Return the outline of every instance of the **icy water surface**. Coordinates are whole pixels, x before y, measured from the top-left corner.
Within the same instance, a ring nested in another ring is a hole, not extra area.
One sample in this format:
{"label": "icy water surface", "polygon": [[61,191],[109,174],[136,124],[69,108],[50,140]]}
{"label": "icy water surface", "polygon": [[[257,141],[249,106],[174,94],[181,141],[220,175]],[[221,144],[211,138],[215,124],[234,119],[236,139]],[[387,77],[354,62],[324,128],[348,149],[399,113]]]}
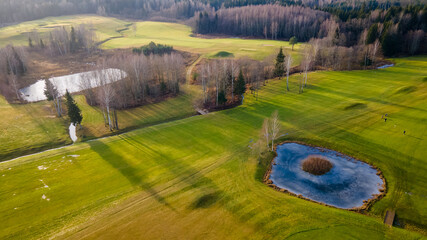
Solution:
{"label": "icy water surface", "polygon": [[[379,194],[383,181],[377,174],[377,170],[365,163],[331,150],[312,147],[296,143],[285,143],[277,147],[277,156],[274,161],[276,165],[273,164],[270,178],[276,186],[286,189],[291,192],[303,196],[307,198],[333,206],[347,209],[355,207],[359,207],[363,205],[363,200],[371,199],[373,194]],[[319,176],[310,174],[302,170],[301,166],[302,160],[311,155],[320,155],[328,159],[333,164],[333,168],[326,174]]]}
{"label": "icy water surface", "polygon": [[[56,87],[58,91],[61,95],[64,95],[67,89],[71,93],[80,91],[91,88],[97,87],[102,85],[100,80],[105,83],[109,83],[114,82],[126,77],[126,73],[118,69],[110,69],[112,68],[99,71],[93,71],[85,72],[57,77],[53,77],[49,79]],[[23,88],[19,90],[23,99],[29,102],[35,102],[45,100],[47,99],[44,93],[45,87],[45,80],[38,80],[37,82],[27,87]]]}

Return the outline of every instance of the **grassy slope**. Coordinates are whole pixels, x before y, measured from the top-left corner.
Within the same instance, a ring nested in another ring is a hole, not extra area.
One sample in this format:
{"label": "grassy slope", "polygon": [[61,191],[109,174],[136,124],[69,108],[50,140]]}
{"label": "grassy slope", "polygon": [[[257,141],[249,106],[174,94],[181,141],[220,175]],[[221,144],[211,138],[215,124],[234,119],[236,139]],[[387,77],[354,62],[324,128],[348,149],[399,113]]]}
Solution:
{"label": "grassy slope", "polygon": [[[89,24],[96,29],[97,36],[99,41],[102,41],[112,37],[122,36],[116,31],[122,29],[129,23],[118,19],[93,15],[71,15],[69,16],[53,17],[43,18],[43,19],[25,22],[19,24],[6,27],[0,28],[0,48],[11,43],[15,45],[28,45],[28,33],[35,29],[43,35],[52,30],[52,28],[60,26],[68,26],[82,24]],[[43,37],[47,39],[47,36]]]}
{"label": "grassy slope", "polygon": [[263,40],[253,40],[234,38],[224,38],[208,39],[191,37],[191,27],[182,24],[158,22],[136,22],[137,28],[136,35],[131,26],[129,27],[132,23],[114,18],[94,15],[69,15],[71,16],[51,17],[25,22],[16,25],[0,28],[0,48],[11,43],[15,45],[28,45],[28,33],[35,29],[42,34],[51,31],[53,27],[76,25],[84,23],[91,24],[96,31],[99,42],[106,41],[101,47],[108,49],[119,48],[126,48],[144,45],[152,41],[158,43],[171,45],[180,50],[203,54],[205,57],[212,57],[220,51],[226,51],[234,54],[235,57],[241,57],[246,56],[260,60],[274,52],[281,46],[285,47],[295,58],[294,65],[298,64],[300,60],[300,55],[298,54],[300,47],[299,43],[295,46],[294,51],[291,51],[291,47],[288,42],[283,41]]}
{"label": "grassy slope", "polygon": [[152,41],[163,44],[172,45],[175,49],[202,54],[207,57],[212,57],[221,51],[226,51],[239,58],[245,56],[260,60],[273,53],[281,46],[285,47],[295,58],[295,64],[299,64],[300,60],[300,56],[298,53],[301,45],[295,45],[293,53],[288,42],[282,41],[248,39],[230,38],[220,38],[210,39],[191,37],[191,28],[185,25],[174,23],[152,22],[147,21],[145,22],[137,22],[137,29],[136,33],[131,29],[122,32],[124,37],[111,40],[101,46],[108,49],[115,48],[124,48],[144,45]]}
{"label": "grassy slope", "polygon": [[49,103],[45,102],[24,105],[10,104],[5,100],[3,96],[0,96],[0,160],[19,156],[23,154],[29,153],[43,149],[53,147],[59,144],[69,144],[71,141],[66,130],[66,124],[64,120],[56,118],[54,110],[51,107]]}
{"label": "grassy slope", "polygon": [[[144,126],[156,124],[163,122],[184,118],[195,114],[196,112],[192,105],[192,99],[190,95],[183,93],[177,97],[168,99],[158,103],[150,104],[127,110],[122,110],[118,111],[119,127],[122,131]],[[82,124],[84,128],[82,133],[85,138],[91,138],[104,136],[110,134],[109,130],[105,127],[102,112],[98,107],[92,107],[87,104],[84,96],[76,96],[75,98],[77,103],[81,108],[83,116],[83,120]]]}
{"label": "grassy slope", "polygon": [[[309,74],[310,85],[304,94],[296,94],[299,75],[291,77],[292,92],[285,94],[285,81],[271,81],[262,90],[258,101],[247,94],[244,105],[230,110],[171,122],[138,130],[121,135],[80,144],[0,164],[0,218],[2,222],[0,238],[36,238],[54,233],[73,238],[150,238],[224,239],[248,238],[259,239],[288,237],[294,239],[320,238],[399,239],[421,237],[415,233],[385,226],[382,222],[384,211],[389,208],[397,209],[398,217],[426,228],[427,210],[424,203],[427,193],[425,159],[427,107],[425,103],[427,97],[426,84],[423,79],[427,74],[427,56],[398,60],[395,67],[382,70],[343,72],[321,72]],[[286,139],[303,140],[347,153],[374,164],[384,172],[389,188],[387,196],[373,207],[368,216],[324,206],[293,197],[273,190],[256,179],[259,166],[254,158],[250,156],[248,146],[252,139],[256,139],[263,120],[275,109],[279,110]],[[409,86],[417,86],[414,92],[398,93],[400,88]],[[367,104],[365,108],[344,110],[355,103]],[[380,116],[389,113],[389,120],[385,123]],[[37,168],[42,165],[49,168],[43,171]],[[403,129],[407,130],[407,136],[402,135]],[[41,198],[44,193],[50,201]],[[126,200],[114,202],[127,196]]]}
{"label": "grassy slope", "polygon": [[[0,99],[0,113],[5,116],[0,119],[0,161],[59,146],[72,143],[68,133],[68,116],[61,119],[56,118],[54,110],[50,103],[45,101],[31,104],[20,105],[8,103],[2,96]],[[192,100],[191,95],[184,93],[175,98],[171,98],[161,102],[147,105],[132,109],[118,111],[119,126],[121,131],[187,117],[196,113],[192,106]],[[88,105],[83,96],[75,96],[76,102],[82,111],[83,117],[83,130],[78,134],[87,139],[108,135],[112,133],[105,127],[102,112],[98,107],[93,107]]]}

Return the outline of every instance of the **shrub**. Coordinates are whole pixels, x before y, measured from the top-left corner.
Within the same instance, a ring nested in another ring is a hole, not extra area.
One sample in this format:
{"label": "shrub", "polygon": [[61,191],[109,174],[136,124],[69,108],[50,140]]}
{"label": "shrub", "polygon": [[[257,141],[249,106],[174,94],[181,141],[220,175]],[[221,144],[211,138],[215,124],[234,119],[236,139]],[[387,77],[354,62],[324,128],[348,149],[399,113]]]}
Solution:
{"label": "shrub", "polygon": [[302,163],[302,168],[304,171],[314,175],[322,175],[330,171],[333,166],[331,162],[325,158],[321,156],[317,156],[313,155],[312,156],[308,156]]}

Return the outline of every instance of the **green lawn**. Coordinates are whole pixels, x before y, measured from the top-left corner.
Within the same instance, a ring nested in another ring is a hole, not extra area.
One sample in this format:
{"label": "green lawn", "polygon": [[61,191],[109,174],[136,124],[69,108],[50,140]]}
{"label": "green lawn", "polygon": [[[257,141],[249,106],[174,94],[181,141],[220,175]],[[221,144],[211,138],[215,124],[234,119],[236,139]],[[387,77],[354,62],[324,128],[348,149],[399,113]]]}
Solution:
{"label": "green lawn", "polygon": [[[52,27],[76,25],[83,23],[90,24],[96,31],[99,43],[105,41],[100,47],[107,49],[137,47],[147,44],[152,41],[157,43],[171,45],[176,49],[201,54],[206,57],[210,58],[214,57],[218,52],[225,51],[234,54],[235,57],[242,57],[246,56],[260,60],[273,53],[281,46],[285,47],[287,51],[295,57],[294,65],[299,64],[300,60],[299,50],[301,45],[297,44],[292,52],[291,47],[288,42],[282,41],[241,39],[237,38],[221,38],[209,39],[192,37],[191,28],[185,25],[176,23],[152,22],[148,21],[144,22],[133,22],[120,20],[115,18],[92,15],[69,15],[71,16],[51,17],[38,20],[30,21],[6,27],[0,28],[0,48],[11,43],[15,45],[28,45],[28,33],[35,29],[43,35],[52,30]],[[135,33],[131,24],[136,24],[136,31]]]}
{"label": "green lawn", "polygon": [[[106,41],[101,47],[106,49],[117,48],[126,48],[143,45],[153,41],[157,43],[168,44],[180,50],[201,54],[202,58],[211,58],[219,52],[229,52],[235,57],[242,57],[246,56],[258,59],[262,59],[274,52],[281,46],[286,47],[291,53],[289,43],[282,41],[260,40],[249,40],[233,38],[207,39],[191,37],[191,28],[185,25],[173,23],[151,22],[137,22],[137,31],[135,35],[130,25],[134,23],[113,18],[91,15],[70,15],[72,16],[50,17],[39,20],[24,22],[16,25],[0,28],[0,48],[12,42],[16,45],[28,45],[28,33],[36,29],[44,35],[54,27],[75,25],[83,23],[90,24],[96,31],[99,41]],[[43,102],[26,106],[20,105],[9,105],[2,97],[0,101],[1,107],[0,115],[7,115],[7,118],[0,119],[0,132],[6,132],[0,138],[1,142],[0,151],[0,161],[17,156],[71,143],[67,135],[68,127],[65,120],[57,120],[49,108],[49,103]],[[182,95],[177,99],[169,99],[164,102],[119,112],[119,122],[121,130],[127,130],[185,117],[194,113],[193,104],[193,96],[198,93],[191,86],[187,96]],[[77,101],[82,109],[84,129],[82,133],[83,139],[104,136],[110,134],[109,130],[104,126],[102,114],[99,109],[88,106],[82,97],[77,97]],[[300,57],[298,44],[292,53],[295,58],[294,65],[298,64]],[[26,111],[31,115],[22,117]],[[32,122],[36,115],[36,123]],[[10,119],[20,119],[14,122]],[[47,131],[46,126],[51,126]]]}
{"label": "green lawn", "polygon": [[[36,103],[26,104],[9,104],[1,95],[0,100],[0,112],[2,116],[0,120],[0,161],[9,159],[20,156],[63,145],[72,143],[68,133],[69,122],[67,115],[62,118],[57,118],[51,102],[44,101]],[[141,127],[183,118],[193,115],[196,113],[192,105],[192,95],[182,92],[182,94],[174,98],[170,98],[158,103],[150,104],[131,109],[123,110],[118,110],[118,118],[120,131],[125,131]],[[80,141],[113,134],[104,125],[102,111],[97,107],[88,106],[83,95],[79,95],[74,98],[82,111],[83,119],[82,125],[83,129],[79,131]]]}
{"label": "green lawn", "polygon": [[291,47],[288,42],[282,41],[251,39],[229,38],[216,38],[212,39],[192,37],[191,27],[182,24],[144,21],[145,22],[136,22],[137,29],[136,33],[132,28],[122,32],[124,37],[110,40],[101,46],[108,49],[117,48],[124,48],[140,46],[147,44],[152,41],[156,43],[170,45],[179,50],[198,53],[210,58],[215,57],[219,52],[224,51],[231,53],[237,58],[247,56],[254,59],[261,60],[271,54],[276,52],[279,47],[285,47],[287,51],[293,55],[295,59],[294,65],[299,64],[300,60],[299,50],[301,45],[299,44],[295,45],[294,51],[291,51]]}
{"label": "green lawn", "polygon": [[69,26],[83,24],[91,25],[96,31],[98,40],[101,41],[114,37],[118,37],[122,35],[118,31],[127,28],[125,27],[131,23],[114,18],[91,15],[72,15],[68,16],[52,17],[43,18],[43,19],[25,22],[19,24],[6,27],[0,28],[0,47],[3,47],[8,44],[12,43],[15,45],[24,45],[28,46],[28,34],[34,30],[37,30],[43,38],[47,38],[46,33],[50,32],[55,27]]}
{"label": "green lawn", "polygon": [[[233,109],[170,122],[133,131],[125,134],[78,144],[0,164],[0,217],[2,221],[0,239],[14,239],[52,237],[120,239],[138,238],[147,239],[171,238],[176,239],[285,239],[418,239],[423,237],[420,233],[383,225],[382,219],[386,209],[395,209],[399,218],[405,222],[405,227],[426,233],[427,219],[426,195],[427,191],[426,149],[427,93],[426,89],[427,57],[414,57],[405,59],[396,59],[396,67],[380,70],[341,72],[318,72],[309,74],[309,85],[304,94],[296,94],[299,75],[291,76],[291,92],[285,93],[285,81],[271,80],[260,92],[258,101],[248,94],[243,105]],[[262,183],[258,178],[264,169],[250,153],[249,145],[256,140],[264,118],[270,114],[277,109],[281,118],[283,140],[298,140],[331,148],[354,156],[377,166],[382,170],[388,184],[388,195],[374,206],[367,216],[310,202],[273,190]],[[388,113],[388,121],[384,122],[380,116]]]}
{"label": "green lawn", "polygon": [[48,102],[42,102],[30,104],[9,104],[1,94],[0,96],[0,161],[11,158],[57,146],[71,143],[70,137],[68,136],[66,120],[56,118],[54,110]]}

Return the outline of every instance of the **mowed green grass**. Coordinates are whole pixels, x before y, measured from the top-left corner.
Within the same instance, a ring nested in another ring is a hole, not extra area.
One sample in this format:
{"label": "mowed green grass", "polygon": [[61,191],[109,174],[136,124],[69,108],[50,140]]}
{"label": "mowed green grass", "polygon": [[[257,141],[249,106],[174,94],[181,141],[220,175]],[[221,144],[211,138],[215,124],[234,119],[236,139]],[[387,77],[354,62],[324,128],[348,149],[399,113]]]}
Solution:
{"label": "mowed green grass", "polygon": [[[0,119],[0,161],[11,159],[20,156],[72,143],[68,133],[69,121],[66,115],[61,118],[56,118],[56,113],[51,102],[44,101],[36,103],[26,104],[10,104],[2,97],[0,97],[0,112],[2,116]],[[125,131],[141,127],[183,118],[188,117],[196,113],[192,105],[192,96],[183,92],[176,97],[167,99],[158,103],[150,104],[131,109],[117,111],[119,125],[120,131]],[[82,112],[83,118],[82,125],[82,129],[78,131],[79,141],[86,140],[118,133],[117,131],[111,132],[104,124],[104,120],[101,108],[88,105],[83,95],[76,95],[75,99]]]}
{"label": "mowed green grass", "polygon": [[[405,222],[407,228],[425,232],[427,223],[426,195],[426,147],[427,93],[426,89],[427,57],[414,57],[405,59],[397,59],[395,67],[381,70],[338,72],[318,72],[309,74],[309,85],[304,94],[297,94],[298,74],[291,77],[291,92],[285,93],[285,80],[272,80],[260,91],[258,100],[247,93],[243,105],[233,109],[166,123],[137,130],[121,135],[78,144],[0,164],[0,218],[2,222],[0,238],[5,239],[51,237],[77,239],[128,239],[132,238],[151,239],[167,238],[178,239],[285,239],[418,239],[423,237],[422,233],[386,226],[382,223],[386,209],[395,209],[399,218]],[[324,206],[281,193],[266,186],[259,179],[264,170],[250,153],[250,144],[257,139],[262,123],[275,109],[279,111],[282,129],[281,140],[298,140],[323,146],[349,154],[375,165],[382,170],[387,181],[388,191],[386,197],[374,205],[371,211],[366,215]],[[402,93],[400,89],[414,85],[414,91]],[[380,116],[388,113],[388,121],[384,122]]]}
{"label": "mowed green grass", "polygon": [[[299,64],[301,57],[299,53],[301,44],[295,45],[293,52],[288,42],[284,41],[263,40],[232,38],[217,38],[211,39],[192,37],[191,28],[186,25],[175,23],[153,22],[148,21],[140,22],[131,22],[109,17],[105,17],[94,15],[69,15],[71,16],[50,17],[32,21],[24,22],[16,25],[0,28],[0,47],[6,46],[7,44],[22,45],[28,46],[28,33],[37,30],[44,38],[48,38],[47,33],[55,27],[70,26],[81,24],[83,23],[91,25],[95,30],[99,42],[104,42],[101,47],[107,49],[122,48],[139,47],[153,41],[157,43],[170,45],[179,50],[202,54],[204,57],[213,58],[218,52],[225,51],[232,53],[236,58],[245,57],[249,57],[254,59],[261,60],[271,54],[276,52],[279,47],[283,47],[295,58],[294,65]],[[136,33],[131,25],[136,24]]]}
{"label": "mowed green grass", "polygon": [[[192,96],[186,93],[182,93],[176,97],[167,99],[157,103],[147,104],[143,106],[124,110],[118,110],[117,113],[118,122],[120,131],[125,131],[140,127],[157,124],[164,122],[185,118],[197,114],[192,104]],[[75,97],[75,99],[82,112],[83,118],[82,124],[83,128],[80,134],[81,134],[84,140],[104,136],[111,134],[107,126],[105,128],[102,110],[98,107],[93,107],[88,105],[84,96],[80,95]]]}
{"label": "mowed green grass", "polygon": [[8,159],[48,148],[71,143],[71,138],[68,136],[66,120],[62,119],[56,118],[54,110],[49,102],[42,102],[30,104],[9,104],[2,95],[0,97],[0,161]]}
{"label": "mowed green grass", "polygon": [[124,48],[141,46],[147,44],[152,41],[156,43],[170,45],[179,50],[202,54],[204,56],[210,58],[214,57],[218,52],[225,51],[233,54],[235,58],[245,57],[249,57],[254,59],[261,60],[271,54],[276,52],[279,47],[284,47],[287,52],[293,55],[295,65],[299,64],[300,60],[300,56],[299,52],[301,44],[295,45],[293,52],[288,42],[284,41],[252,39],[230,38],[200,38],[192,36],[191,27],[183,24],[145,21],[143,22],[136,22],[136,32],[131,28],[122,32],[125,37],[113,39],[103,44],[102,47],[109,49],[116,48]]}
{"label": "mowed green grass", "polygon": [[[99,42],[114,37],[118,37],[122,35],[118,31],[125,29],[130,23],[115,18],[98,16],[96,15],[69,15],[71,16],[49,17],[38,20],[24,22],[19,24],[0,28],[0,47],[3,47],[9,44],[28,46],[28,41],[29,33],[35,30],[40,33],[42,38],[48,39],[47,33],[51,31],[56,27],[63,27],[75,26],[81,24],[86,24],[95,29],[97,36]],[[37,44],[34,41],[33,44]]]}

